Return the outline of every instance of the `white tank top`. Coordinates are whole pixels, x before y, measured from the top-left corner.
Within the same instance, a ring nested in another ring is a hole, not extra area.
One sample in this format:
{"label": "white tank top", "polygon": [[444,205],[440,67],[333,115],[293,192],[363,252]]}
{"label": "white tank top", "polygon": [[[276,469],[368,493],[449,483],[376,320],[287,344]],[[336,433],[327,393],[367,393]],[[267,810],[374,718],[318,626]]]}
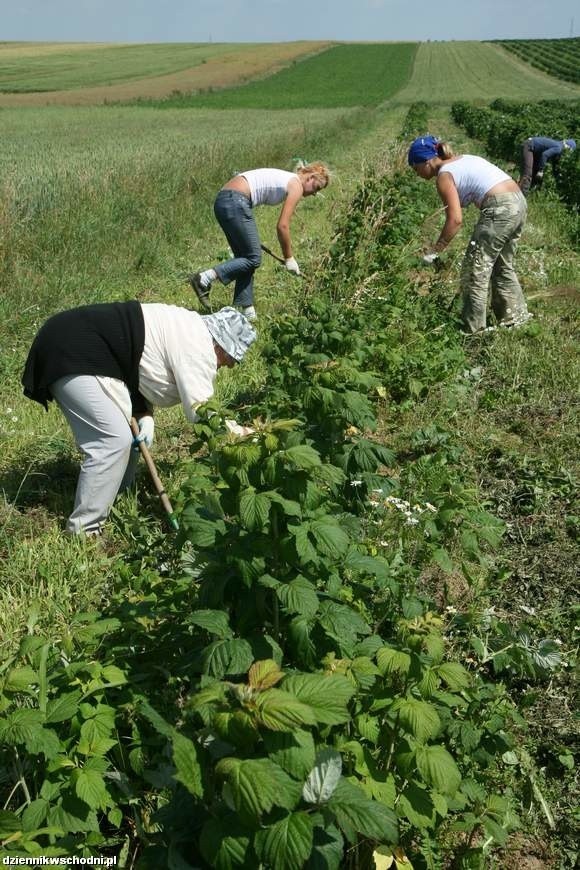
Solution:
{"label": "white tank top", "polygon": [[295,173],[273,168],[260,168],[239,173],[249,183],[252,206],[265,205],[276,205],[282,202],[286,197],[289,183],[291,179],[299,180],[299,176]]}
{"label": "white tank top", "polygon": [[447,172],[452,175],[457,189],[461,206],[466,206],[473,202],[478,208],[488,191],[496,185],[512,178],[498,167],[481,157],[470,155],[464,155],[456,159],[442,165],[438,173]]}

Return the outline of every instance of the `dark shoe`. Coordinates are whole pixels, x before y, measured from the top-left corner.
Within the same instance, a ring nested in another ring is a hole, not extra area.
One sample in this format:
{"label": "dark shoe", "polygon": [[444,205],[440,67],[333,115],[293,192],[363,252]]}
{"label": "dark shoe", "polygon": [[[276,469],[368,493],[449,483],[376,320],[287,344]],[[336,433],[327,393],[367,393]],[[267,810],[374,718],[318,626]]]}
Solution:
{"label": "dark shoe", "polygon": [[210,310],[211,306],[210,307],[209,296],[210,288],[202,286],[200,273],[198,272],[188,277],[188,282],[193,289],[200,303],[205,309]]}

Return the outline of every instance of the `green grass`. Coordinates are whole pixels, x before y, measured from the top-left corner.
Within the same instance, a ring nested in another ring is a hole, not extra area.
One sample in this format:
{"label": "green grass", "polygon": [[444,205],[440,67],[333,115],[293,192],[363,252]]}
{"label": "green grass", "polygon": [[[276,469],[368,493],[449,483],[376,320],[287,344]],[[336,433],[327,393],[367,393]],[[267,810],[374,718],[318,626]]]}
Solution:
{"label": "green grass", "polygon": [[[27,44],[23,46],[21,54],[0,52],[0,93],[27,93],[60,90],[70,90],[82,87],[101,86],[172,73],[193,67],[232,51],[232,44],[219,44],[194,44],[98,45],[90,44],[79,50],[78,46],[69,51],[63,43],[61,50],[47,54],[34,52],[34,48]],[[249,44],[242,50],[255,51],[255,46]]]}
{"label": "green grass", "polygon": [[262,108],[275,109],[354,106],[359,105],[374,106],[390,98],[408,81],[417,47],[416,43],[386,43],[382,44],[357,44],[336,46],[316,56],[294,64],[272,76],[238,87],[217,92],[173,97],[155,105],[223,108]]}
{"label": "green grass", "polygon": [[417,53],[411,79],[395,96],[396,101],[413,102],[420,100],[430,103],[445,105],[460,100],[473,101],[483,103],[500,97],[526,100],[578,98],[580,91],[578,86],[553,79],[521,62],[498,46],[487,43],[469,42],[453,42],[449,43],[421,43]]}

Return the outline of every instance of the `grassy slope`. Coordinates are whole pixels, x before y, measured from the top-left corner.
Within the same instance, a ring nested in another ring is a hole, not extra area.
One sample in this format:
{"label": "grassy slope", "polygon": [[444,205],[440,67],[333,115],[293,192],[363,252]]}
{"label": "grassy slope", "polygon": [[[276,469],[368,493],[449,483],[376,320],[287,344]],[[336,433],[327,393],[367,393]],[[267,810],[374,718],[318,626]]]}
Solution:
{"label": "grassy slope", "polygon": [[232,86],[257,77],[268,75],[301,58],[325,49],[329,42],[300,41],[288,43],[120,46],[98,45],[27,45],[0,49],[0,106],[91,105],[148,97],[162,98],[179,91],[191,91]]}
{"label": "grassy slope", "polygon": [[524,63],[500,47],[487,43],[465,42],[447,43],[422,43],[418,50],[411,80],[396,96],[397,101],[411,102],[421,100],[445,105],[458,100],[487,102],[500,97],[525,100],[578,98],[580,91],[578,86],[554,79]]}

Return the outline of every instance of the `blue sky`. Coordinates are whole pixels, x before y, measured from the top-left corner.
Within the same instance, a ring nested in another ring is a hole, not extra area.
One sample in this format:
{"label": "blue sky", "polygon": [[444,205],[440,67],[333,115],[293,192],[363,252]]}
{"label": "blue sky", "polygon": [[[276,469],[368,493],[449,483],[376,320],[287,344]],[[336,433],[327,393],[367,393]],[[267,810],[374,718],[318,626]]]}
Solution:
{"label": "blue sky", "polygon": [[428,40],[562,37],[580,34],[580,9],[577,0],[495,0],[414,0],[0,0],[0,41],[179,42],[249,42],[333,39],[338,40]]}

